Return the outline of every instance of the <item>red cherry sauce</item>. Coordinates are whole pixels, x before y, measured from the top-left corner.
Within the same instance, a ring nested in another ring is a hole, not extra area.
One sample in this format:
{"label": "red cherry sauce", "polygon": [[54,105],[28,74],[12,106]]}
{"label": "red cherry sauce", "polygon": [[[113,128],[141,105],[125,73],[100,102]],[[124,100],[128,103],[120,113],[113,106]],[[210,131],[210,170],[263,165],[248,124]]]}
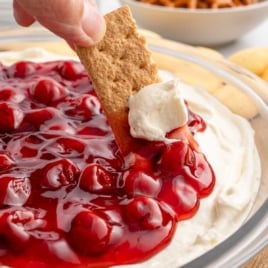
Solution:
{"label": "red cherry sauce", "polygon": [[80,63],[72,61],[55,61],[43,63],[20,62],[8,67],[1,64],[0,79],[0,264],[21,268],[68,267],[102,267],[139,262],[147,259],[163,249],[170,242],[178,221],[192,217],[198,209],[200,199],[208,195],[212,190],[214,183],[214,172],[192,137],[194,133],[205,129],[205,124],[201,118],[189,110],[189,124],[168,134],[172,138],[177,137],[177,141],[167,145],[160,142],[143,142],[142,150],[130,153],[127,157],[122,157],[115,143],[113,134],[107,122],[86,72]]}

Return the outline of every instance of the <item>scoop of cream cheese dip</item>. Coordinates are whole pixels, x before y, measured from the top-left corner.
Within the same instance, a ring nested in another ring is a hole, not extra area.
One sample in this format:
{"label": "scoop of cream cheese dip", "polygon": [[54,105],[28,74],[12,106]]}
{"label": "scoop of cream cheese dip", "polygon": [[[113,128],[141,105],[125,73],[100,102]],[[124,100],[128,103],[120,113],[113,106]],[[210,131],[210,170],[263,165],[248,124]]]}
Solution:
{"label": "scoop of cream cheese dip", "polygon": [[134,95],[130,96],[129,101],[129,111],[128,120],[130,127],[130,132],[133,137],[140,138],[152,141],[165,141],[169,140],[164,136],[170,131],[187,123],[188,116],[187,115],[187,109],[181,94],[178,80],[172,80],[147,86],[143,88]]}
{"label": "scoop of cream cheese dip", "polygon": [[[133,110],[129,112],[134,115],[142,111],[145,101],[150,103],[151,110],[147,110],[148,115],[147,119],[131,120],[140,124],[143,120],[150,120],[150,133],[147,139],[163,139],[166,132],[177,126],[186,122],[184,100],[186,100],[191,110],[202,116],[207,125],[205,132],[196,134],[195,138],[212,166],[216,175],[216,185],[210,196],[202,200],[198,213],[191,219],[179,222],[178,227],[171,243],[162,251],[145,262],[131,265],[118,266],[120,267],[137,268],[145,267],[147,268],[178,267],[201,255],[212,248],[230,235],[242,225],[248,215],[258,191],[260,174],[260,162],[254,140],[254,132],[245,119],[234,114],[203,89],[192,87],[183,83],[174,75],[168,72],[161,71],[160,75],[167,88],[159,93],[155,92],[148,97],[147,93],[140,93],[143,101],[136,101]],[[53,54],[41,49],[29,49],[19,52],[0,52],[0,60],[5,64],[10,64],[20,60],[26,60],[40,62],[45,61],[67,59],[74,59],[74,57]],[[144,138],[146,138],[146,127],[140,126],[133,126],[136,132],[141,131]],[[155,119],[156,123],[157,135],[153,131]],[[166,126],[165,122],[168,116],[169,122]],[[155,111],[156,106],[160,108]],[[160,84],[160,89],[164,86]]]}

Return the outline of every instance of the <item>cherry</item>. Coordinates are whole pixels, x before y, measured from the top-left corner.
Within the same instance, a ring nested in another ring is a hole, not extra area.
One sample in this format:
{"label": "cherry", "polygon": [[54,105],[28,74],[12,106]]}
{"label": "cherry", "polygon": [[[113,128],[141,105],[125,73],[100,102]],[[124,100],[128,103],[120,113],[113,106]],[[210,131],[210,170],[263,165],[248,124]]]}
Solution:
{"label": "cherry", "polygon": [[6,102],[7,101],[15,103],[18,103],[24,100],[25,96],[24,95],[20,93],[15,91],[15,89],[9,88],[4,88],[0,89],[0,101]]}
{"label": "cherry", "polygon": [[103,167],[98,164],[94,163],[87,165],[83,170],[80,176],[79,182],[79,186],[84,190],[89,192],[98,193],[104,194],[111,191],[114,187],[114,183],[110,174]]}
{"label": "cherry", "polygon": [[159,167],[162,171],[172,172],[176,174],[179,174],[183,168],[183,167],[189,165],[193,159],[190,157],[192,156],[191,151],[188,144],[183,141],[177,141],[167,145],[165,149],[164,149],[161,157],[158,163]]}
{"label": "cherry", "polygon": [[156,197],[160,191],[161,187],[160,181],[148,175],[142,171],[134,169],[130,169],[132,170],[127,171],[124,176],[124,189],[128,196],[137,196],[139,195],[144,196]]}
{"label": "cherry", "polygon": [[99,114],[100,112],[100,105],[98,99],[93,95],[88,94],[86,95],[81,95],[75,98],[73,98],[67,99],[67,102],[63,105],[66,106],[65,110],[65,114],[70,117],[77,119],[75,120],[80,119],[83,123],[83,121],[87,121],[91,119],[93,115]]}
{"label": "cherry", "polygon": [[69,157],[74,156],[72,157],[77,156],[83,153],[85,149],[85,145],[84,142],[78,139],[70,137],[64,137],[56,139],[52,150],[63,155],[69,155]]}
{"label": "cherry", "polygon": [[67,94],[67,89],[66,89],[60,84],[54,80],[50,78],[42,78],[36,82],[32,87],[30,90],[30,94],[39,102],[46,105],[50,105],[55,102],[59,100],[64,98]]}
{"label": "cherry", "polygon": [[69,80],[75,80],[87,75],[84,68],[81,63],[74,61],[63,61],[59,66],[59,72],[61,75],[63,77]]}
{"label": "cherry", "polygon": [[13,210],[9,209],[4,210],[0,217],[0,237],[4,237],[7,244],[10,249],[15,252],[23,251],[29,244],[31,238],[31,234],[35,231],[34,230],[42,227],[46,224],[43,219],[37,217],[36,213],[32,211],[22,208],[17,208]]}
{"label": "cherry", "polygon": [[43,125],[49,121],[56,117],[57,112],[54,108],[48,107],[44,108],[31,110],[28,114],[25,115],[25,122],[26,122],[31,125],[29,126],[34,126],[34,128],[39,130],[41,127]]}
{"label": "cherry", "polygon": [[161,227],[163,224],[163,215],[162,210],[159,204],[156,200],[153,199],[148,197],[140,196],[141,197],[136,197],[132,199],[129,203],[124,206],[124,211],[123,209],[124,216],[129,225],[129,227],[133,230],[154,230]]}
{"label": "cherry", "polygon": [[20,206],[24,205],[28,199],[31,193],[31,186],[28,178],[19,178],[8,176],[4,176],[0,177],[0,205]]}
{"label": "cherry", "polygon": [[80,172],[78,167],[71,160],[62,158],[64,159],[62,159],[54,161],[52,161],[43,168],[41,174],[41,186],[53,190],[53,189],[57,189],[62,186],[65,186],[71,184],[76,183],[78,177]]}
{"label": "cherry", "polygon": [[0,101],[9,101],[15,94],[14,90],[10,89],[3,88],[5,89],[1,89],[0,92]]}
{"label": "cherry", "polygon": [[23,158],[30,158],[37,157],[38,155],[38,149],[36,148],[32,148],[28,146],[22,146],[20,150],[20,153]]}
{"label": "cherry", "polygon": [[214,173],[211,167],[202,153],[194,151],[189,145],[181,141],[173,143],[166,147],[161,158],[159,162],[160,169],[169,173],[177,174],[183,176],[188,183],[198,192],[198,197],[203,197],[210,193],[214,185],[215,177]]}
{"label": "cherry", "polygon": [[0,230],[0,237],[3,237],[9,249],[15,252],[19,252],[23,250],[28,244],[30,240],[30,235],[21,226],[14,223],[10,220],[11,216],[10,216],[6,218],[6,223]]}
{"label": "cherry", "polygon": [[12,131],[13,130],[17,129],[21,123],[24,117],[24,115],[21,109],[17,106],[13,104],[9,103],[1,102],[0,105],[0,119],[1,117],[0,124],[0,132]]}
{"label": "cherry", "polygon": [[72,221],[71,229],[69,233],[69,238],[72,246],[81,253],[85,255],[89,255],[92,256],[101,254],[107,250],[110,244],[111,234],[111,227],[107,221],[102,217],[90,211],[83,211],[78,214],[75,217]]}
{"label": "cherry", "polygon": [[198,209],[199,205],[199,201],[197,193],[195,189],[190,185],[188,185],[182,176],[177,176],[171,180],[167,180],[163,181],[163,185],[162,186],[161,191],[158,196],[159,199],[164,201],[167,204],[173,209],[176,220],[181,220],[186,219],[190,217],[195,214]]}
{"label": "cherry", "polygon": [[8,157],[8,156],[4,154],[0,154],[0,172],[5,171],[11,168],[15,165],[14,161],[9,158],[11,157]]}
{"label": "cherry", "polygon": [[215,182],[215,176],[214,172],[212,168],[206,159],[204,154],[200,152],[192,151],[192,162],[188,164],[187,168],[186,165],[183,170],[183,175],[188,178],[188,183],[193,186],[193,188],[197,191],[199,198],[204,197],[208,195],[212,190],[214,186]]}
{"label": "cherry", "polygon": [[9,67],[9,76],[14,77],[20,78],[24,78],[27,76],[31,75],[36,71],[38,64],[36,63],[24,61],[21,61],[14,64]]}

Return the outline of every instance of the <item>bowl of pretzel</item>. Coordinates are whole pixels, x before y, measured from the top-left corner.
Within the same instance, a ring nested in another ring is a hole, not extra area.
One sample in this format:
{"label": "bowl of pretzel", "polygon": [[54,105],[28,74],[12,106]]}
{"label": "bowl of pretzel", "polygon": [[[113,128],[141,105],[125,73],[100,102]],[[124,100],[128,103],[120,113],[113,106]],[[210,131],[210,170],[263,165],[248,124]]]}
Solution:
{"label": "bowl of pretzel", "polygon": [[204,46],[208,46],[212,47],[229,43],[238,39],[252,30],[262,23],[267,18],[268,12],[268,1],[254,0],[121,0],[121,3],[130,7],[134,17],[140,27],[157,33],[166,38],[192,45]]}

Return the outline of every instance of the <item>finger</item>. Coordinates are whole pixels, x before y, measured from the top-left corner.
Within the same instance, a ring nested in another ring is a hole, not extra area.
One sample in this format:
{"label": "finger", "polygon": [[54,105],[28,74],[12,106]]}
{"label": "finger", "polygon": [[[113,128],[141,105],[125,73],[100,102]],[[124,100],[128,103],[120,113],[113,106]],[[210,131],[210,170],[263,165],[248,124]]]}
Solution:
{"label": "finger", "polygon": [[57,35],[65,39],[68,43],[83,46],[88,46],[96,43],[103,37],[105,30],[105,22],[102,15],[98,11],[96,7],[95,1],[89,0],[57,0],[59,1],[51,0],[15,0],[27,14],[29,14],[37,20],[41,24]]}
{"label": "finger", "polygon": [[18,4],[16,0],[13,0],[13,15],[17,23],[22,26],[29,26],[35,22],[35,19],[30,15]]}

